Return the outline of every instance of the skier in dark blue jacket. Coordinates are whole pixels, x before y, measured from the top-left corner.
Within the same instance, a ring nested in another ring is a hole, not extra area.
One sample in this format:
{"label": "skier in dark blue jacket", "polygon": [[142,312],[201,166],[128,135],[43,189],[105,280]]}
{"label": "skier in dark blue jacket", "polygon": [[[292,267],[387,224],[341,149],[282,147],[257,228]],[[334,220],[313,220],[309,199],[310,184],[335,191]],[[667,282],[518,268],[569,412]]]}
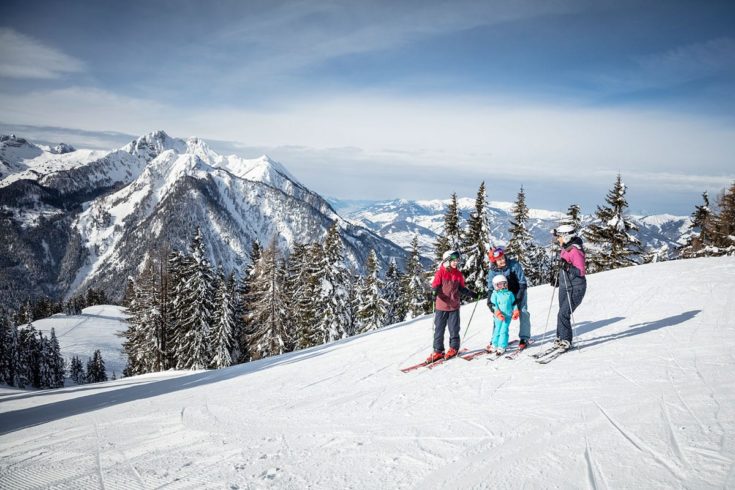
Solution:
{"label": "skier in dark blue jacket", "polygon": [[[520,312],[519,349],[523,349],[527,347],[529,339],[531,335],[530,314],[527,308],[527,283],[523,269],[520,263],[514,259],[506,258],[504,247],[498,247],[492,249],[488,254],[491,265],[487,278],[488,284],[487,291],[493,291],[493,278],[497,275],[504,275],[508,281],[508,289],[514,294],[517,308]],[[489,297],[488,295],[488,307],[492,309]]]}

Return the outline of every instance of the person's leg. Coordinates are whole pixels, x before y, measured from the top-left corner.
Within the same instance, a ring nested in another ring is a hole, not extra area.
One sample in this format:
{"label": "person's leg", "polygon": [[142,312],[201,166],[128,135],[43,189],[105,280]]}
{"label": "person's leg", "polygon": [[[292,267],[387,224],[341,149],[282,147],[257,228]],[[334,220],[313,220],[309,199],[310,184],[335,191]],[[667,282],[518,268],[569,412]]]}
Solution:
{"label": "person's leg", "polygon": [[518,306],[520,311],[520,318],[519,339],[526,340],[530,339],[531,335],[530,313],[528,312],[527,303],[528,293],[527,291],[521,302]]}
{"label": "person's leg", "polygon": [[500,324],[502,323],[499,319],[495,318],[493,318],[494,327],[493,330],[493,335],[491,341],[491,345],[494,347],[498,347],[499,338],[500,336],[501,328]]}
{"label": "person's leg", "polygon": [[567,291],[565,287],[559,287],[559,310],[557,318],[557,338],[571,342],[572,341],[571,314],[571,306],[569,303],[569,299],[571,299],[571,291]]}
{"label": "person's leg", "polygon": [[510,318],[505,321],[501,322],[498,328],[500,332],[497,346],[503,349],[506,349],[508,345],[509,334]]}
{"label": "person's leg", "polygon": [[447,323],[448,314],[449,312],[438,310],[435,311],[434,326],[434,337],[433,348],[435,352],[444,352],[444,334]]}
{"label": "person's leg", "polygon": [[456,349],[454,350],[459,350],[460,344],[460,320],[459,309],[454,311],[448,312],[448,316],[447,323],[450,335],[449,342],[450,347]]}

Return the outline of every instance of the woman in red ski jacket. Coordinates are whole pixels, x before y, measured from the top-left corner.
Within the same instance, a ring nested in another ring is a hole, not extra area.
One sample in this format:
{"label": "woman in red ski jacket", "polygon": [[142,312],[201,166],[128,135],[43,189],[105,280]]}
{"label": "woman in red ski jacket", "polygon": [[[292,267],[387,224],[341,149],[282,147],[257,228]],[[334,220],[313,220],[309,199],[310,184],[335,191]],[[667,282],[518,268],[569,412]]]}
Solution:
{"label": "woman in red ski jacket", "polygon": [[[464,277],[457,267],[459,259],[459,253],[455,251],[448,251],[443,254],[443,261],[436,273],[431,285],[436,299],[435,308],[433,353],[427,358],[427,362],[431,363],[443,358],[448,359],[457,355],[460,344],[460,317],[459,312],[461,295],[472,298],[476,296],[474,292],[465,287]],[[449,342],[450,348],[444,353],[444,333],[447,326],[450,334]]]}

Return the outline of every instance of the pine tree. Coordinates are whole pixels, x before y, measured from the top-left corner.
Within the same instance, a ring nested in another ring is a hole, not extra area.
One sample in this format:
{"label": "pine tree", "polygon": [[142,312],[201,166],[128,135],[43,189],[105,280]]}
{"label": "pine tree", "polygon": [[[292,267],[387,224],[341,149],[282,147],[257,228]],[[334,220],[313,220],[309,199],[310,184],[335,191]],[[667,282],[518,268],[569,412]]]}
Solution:
{"label": "pine tree", "polygon": [[319,314],[319,305],[316,299],[321,289],[321,273],[320,258],[323,253],[322,248],[317,242],[304,247],[303,252],[295,257],[293,267],[296,274],[293,279],[295,287],[290,304],[292,305],[290,309],[297,312],[294,319],[293,328],[294,341],[296,349],[302,349],[321,344],[324,338],[317,326]]}
{"label": "pine tree", "polygon": [[510,227],[509,231],[511,236],[506,252],[520,263],[524,271],[529,286],[537,285],[541,283],[545,280],[545,271],[547,267],[545,263],[545,251],[535,243],[530,233],[527,228],[527,224],[529,217],[529,210],[525,201],[525,192],[522,186],[512,209],[513,218],[510,223]]}
{"label": "pine tree", "polygon": [[377,256],[374,250],[371,250],[366,265],[366,275],[362,280],[358,295],[360,299],[360,305],[357,314],[361,332],[373,331],[385,325],[385,320],[387,309],[387,302],[382,296],[384,285],[379,276],[379,268]]}
{"label": "pine tree", "polygon": [[235,326],[235,317],[233,305],[233,299],[235,291],[235,278],[231,273],[226,279],[221,266],[218,271],[215,314],[210,343],[212,347],[213,355],[211,367],[218,369],[227,367],[232,364],[231,351],[233,339],[233,333]]}
{"label": "pine tree", "polygon": [[22,388],[29,385],[36,388],[41,388],[41,349],[42,351],[40,336],[31,322],[27,326],[20,331],[19,340],[19,348],[20,382],[17,387]]}
{"label": "pine tree", "polygon": [[49,344],[50,348],[51,385],[52,388],[59,388],[64,386],[65,370],[65,362],[61,352],[60,346],[53,327],[50,332]]}
{"label": "pine tree", "polygon": [[731,255],[735,254],[735,181],[728,189],[722,192],[718,198],[718,206],[719,210],[713,221],[712,228],[712,236],[714,245],[717,249],[715,255]]}
{"label": "pine tree", "polygon": [[685,244],[679,250],[679,257],[686,258],[707,255],[707,247],[712,245],[710,234],[713,224],[712,222],[713,218],[707,191],[704,191],[702,195],[703,200],[703,204],[696,206],[694,211],[691,216],[691,222],[688,228],[690,234]]}
{"label": "pine tree", "polygon": [[427,313],[431,311],[431,306],[428,300],[430,298],[428,285],[423,268],[420,261],[420,257],[418,249],[418,238],[415,236],[411,244],[412,250],[406,265],[402,290],[403,295],[402,301],[406,306],[407,312],[406,319],[411,319]]}
{"label": "pine tree", "polygon": [[452,195],[444,217],[444,226],[442,234],[438,236],[435,245],[435,255],[437,263],[441,263],[444,252],[451,250],[460,250],[461,242],[461,238],[460,217],[456,193],[453,193]]}
{"label": "pine tree", "polygon": [[237,288],[238,300],[237,302],[235,330],[233,334],[233,340],[235,347],[233,350],[233,360],[240,363],[250,360],[250,352],[249,339],[253,332],[249,330],[247,321],[251,308],[248,298],[250,286],[256,263],[260,260],[261,252],[261,246],[257,240],[253,240],[251,244],[251,250],[249,254],[249,260],[242,272]]}
{"label": "pine tree", "polygon": [[92,358],[89,359],[87,365],[87,383],[93,383],[107,381],[108,379],[106,372],[105,364],[99,349],[94,351]]}
{"label": "pine tree", "polygon": [[348,337],[347,327],[350,320],[349,315],[349,293],[347,284],[350,277],[344,262],[344,248],[337,221],[329,230],[323,246],[323,252],[318,260],[320,273],[318,293],[316,297],[318,317],[317,329],[321,338],[319,343],[325,343]]}
{"label": "pine tree", "polygon": [[83,365],[81,361],[78,356],[73,356],[70,365],[70,377],[74,383],[79,384],[84,384],[86,380],[86,376]]}
{"label": "pine tree", "polygon": [[463,260],[462,268],[467,286],[471,288],[482,297],[487,297],[487,277],[488,271],[487,246],[490,242],[487,215],[487,201],[485,183],[482,182],[478,191],[475,202],[475,207],[467,222],[467,229],[463,236],[461,248]]}
{"label": "pine tree", "polygon": [[582,218],[581,209],[578,204],[571,204],[568,209],[565,218],[561,220],[561,224],[567,224],[573,226],[577,230],[581,229]]}
{"label": "pine tree", "polygon": [[251,358],[256,360],[274,355],[278,355],[291,350],[292,339],[289,331],[288,314],[286,307],[287,302],[284,291],[285,275],[284,266],[279,259],[274,240],[267,248],[263,250],[253,272],[247,301],[250,306],[247,322],[252,333],[249,340]]}
{"label": "pine tree", "polygon": [[209,366],[212,356],[210,341],[210,329],[213,322],[213,300],[214,292],[212,272],[207,258],[201,231],[198,227],[190,248],[190,253],[182,267],[181,276],[183,283],[182,295],[175,298],[174,306],[180,313],[178,317],[177,333],[175,341],[177,369],[203,369]]}
{"label": "pine tree", "polygon": [[588,255],[588,268],[590,272],[596,272],[624,267],[637,264],[636,257],[641,254],[640,241],[630,233],[638,230],[637,226],[626,217],[625,212],[628,204],[625,198],[626,187],[619,174],[614,185],[607,195],[606,201],[610,206],[598,206],[595,215],[596,220],[585,229],[584,235],[591,246],[592,253]]}
{"label": "pine tree", "polygon": [[402,275],[398,269],[394,258],[391,258],[385,278],[385,287],[383,296],[387,303],[387,307],[385,321],[387,325],[398,323],[404,321],[407,311],[406,305],[402,300],[402,295],[401,288],[403,281]]}

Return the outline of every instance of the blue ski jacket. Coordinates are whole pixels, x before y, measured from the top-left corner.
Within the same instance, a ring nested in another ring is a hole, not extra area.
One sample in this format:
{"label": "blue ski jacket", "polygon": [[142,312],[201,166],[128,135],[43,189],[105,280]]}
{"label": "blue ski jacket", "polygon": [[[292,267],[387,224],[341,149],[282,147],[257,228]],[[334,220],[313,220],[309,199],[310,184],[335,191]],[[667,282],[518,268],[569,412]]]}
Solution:
{"label": "blue ski jacket", "polygon": [[[506,265],[503,269],[498,268],[496,264],[491,265],[487,278],[487,288],[489,292],[494,290],[492,282],[494,276],[501,274],[507,278],[508,282],[508,288],[513,294],[515,298],[515,304],[521,304],[526,293],[527,285],[527,281],[522,267],[518,261],[514,259],[506,258]],[[492,310],[492,303],[488,295],[488,305]]]}

